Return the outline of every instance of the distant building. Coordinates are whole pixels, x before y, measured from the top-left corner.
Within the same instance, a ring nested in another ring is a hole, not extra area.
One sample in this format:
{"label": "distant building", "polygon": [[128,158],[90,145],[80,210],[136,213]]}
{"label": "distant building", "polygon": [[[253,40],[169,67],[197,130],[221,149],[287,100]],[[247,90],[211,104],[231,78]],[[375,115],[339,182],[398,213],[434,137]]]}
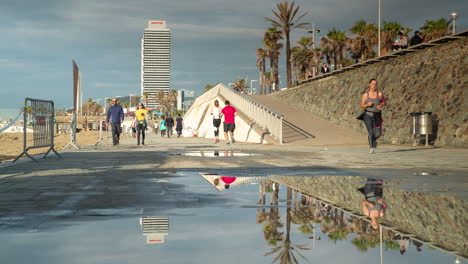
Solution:
{"label": "distant building", "polygon": [[186,110],[192,105],[195,100],[195,92],[191,90],[187,90],[183,89],[180,91],[184,91],[184,98],[183,105],[183,109]]}
{"label": "distant building", "polygon": [[166,96],[170,88],[170,54],[171,34],[170,29],[166,28],[166,21],[149,20],[148,22],[148,26],[144,31],[144,35],[141,41],[141,95],[148,94],[148,100],[147,107],[154,108],[159,105],[156,100],[156,96],[158,92],[163,92]]}
{"label": "distant building", "polygon": [[185,91],[183,90],[178,90],[177,93],[177,110],[183,110],[184,108],[184,100],[185,102],[184,97]]}

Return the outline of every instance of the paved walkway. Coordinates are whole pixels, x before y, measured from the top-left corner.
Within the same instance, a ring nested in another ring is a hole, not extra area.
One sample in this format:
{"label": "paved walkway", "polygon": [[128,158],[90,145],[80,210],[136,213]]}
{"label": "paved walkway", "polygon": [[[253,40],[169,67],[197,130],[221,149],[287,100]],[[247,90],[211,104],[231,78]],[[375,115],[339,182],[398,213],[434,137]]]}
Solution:
{"label": "paved walkway", "polygon": [[355,131],[355,130],[348,128],[339,126],[329,121],[320,118],[310,113],[306,113],[291,106],[275,99],[271,96],[259,95],[254,95],[254,99],[263,104],[284,115],[283,132],[283,137],[284,143],[295,145],[326,146],[335,145],[367,145],[367,135]]}
{"label": "paved walkway", "polygon": [[[405,177],[410,180],[418,180],[443,179],[444,188],[466,187],[466,174],[468,170],[468,150],[444,148],[415,148],[404,146],[381,146],[375,155],[368,154],[367,146],[329,147],[248,144],[239,143],[229,146],[222,144],[213,144],[211,140],[200,138],[162,138],[151,135],[144,146],[137,146],[133,140],[122,142],[120,146],[89,146],[77,151],[62,152],[63,159],[59,159],[53,155],[38,162],[23,162],[13,165],[4,162],[0,167],[0,217],[7,216],[11,213],[20,214],[25,211],[48,210],[84,210],[100,208],[121,208],[157,198],[161,204],[179,199],[185,200],[184,195],[161,199],[160,195],[167,188],[175,187],[159,181],[155,178],[186,171],[195,172],[212,172],[236,176],[322,176],[333,175],[354,176],[377,176],[385,178]],[[220,155],[215,157],[215,150]],[[241,156],[242,152],[248,156]]]}

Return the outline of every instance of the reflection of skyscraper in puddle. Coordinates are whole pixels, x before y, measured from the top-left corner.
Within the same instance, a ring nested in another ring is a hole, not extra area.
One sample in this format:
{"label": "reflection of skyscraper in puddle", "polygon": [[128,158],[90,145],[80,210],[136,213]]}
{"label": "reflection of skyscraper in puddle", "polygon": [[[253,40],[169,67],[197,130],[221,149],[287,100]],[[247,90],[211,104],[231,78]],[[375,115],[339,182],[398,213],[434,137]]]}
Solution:
{"label": "reflection of skyscraper in puddle", "polygon": [[146,236],[146,244],[161,244],[165,242],[165,236],[168,235],[169,229],[169,218],[164,216],[160,217],[144,217],[140,218],[140,224],[142,228],[143,235]]}

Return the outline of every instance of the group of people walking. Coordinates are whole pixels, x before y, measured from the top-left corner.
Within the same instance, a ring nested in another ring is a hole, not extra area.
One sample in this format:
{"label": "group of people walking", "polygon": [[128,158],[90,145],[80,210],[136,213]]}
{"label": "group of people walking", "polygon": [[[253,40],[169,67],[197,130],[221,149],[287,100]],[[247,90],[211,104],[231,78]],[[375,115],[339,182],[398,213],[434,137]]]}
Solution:
{"label": "group of people walking", "polygon": [[[107,112],[106,123],[110,125],[112,132],[113,145],[115,146],[119,145],[120,137],[122,130],[121,126],[124,121],[124,112],[122,107],[118,103],[118,99],[114,98],[112,101],[112,105]],[[134,117],[131,126],[133,134],[137,137],[137,145],[145,145],[145,132],[148,128],[148,112],[145,106],[142,102],[138,102]],[[174,122],[177,135],[179,138],[182,134],[183,120],[180,114],[177,117],[175,121],[169,113],[166,117],[162,116],[162,121],[154,121],[154,129],[157,135],[159,129],[162,137],[163,136],[171,137],[173,133]]]}
{"label": "group of people walking", "polygon": [[[365,111],[357,118],[364,121],[368,134],[368,140],[370,149],[369,153],[375,154],[377,146],[377,140],[382,134],[382,126],[383,122],[381,110],[386,105],[385,98],[382,92],[378,91],[377,79],[371,79],[369,82],[369,90],[362,95],[360,106]],[[214,140],[215,144],[220,142],[219,132],[222,120],[224,117],[223,127],[224,133],[224,137],[226,144],[235,143],[234,132],[236,127],[235,122],[235,118],[237,115],[237,109],[232,106],[228,100],[225,101],[225,107],[221,109],[219,101],[215,99],[211,115],[213,119],[214,133]],[[120,137],[121,129],[120,125],[124,119],[124,115],[122,107],[118,103],[118,98],[113,98],[111,107],[108,110],[106,122],[111,126],[112,130],[113,146],[118,145]],[[137,145],[145,145],[145,132],[148,126],[148,112],[145,108],[144,103],[137,103],[137,108],[133,122],[132,127],[137,138]],[[176,125],[177,138],[181,136],[183,127],[183,119],[179,114],[175,121],[169,113],[166,118],[163,115],[161,121],[155,122],[154,129],[157,135],[159,129],[162,138],[163,136],[171,137],[172,135],[174,124]]]}
{"label": "group of people walking", "polygon": [[[215,143],[220,143],[219,134],[219,128],[221,124],[221,118],[224,116],[223,128],[224,132],[224,137],[226,141],[226,144],[230,144],[230,142],[235,143],[234,133],[235,127],[235,116],[237,116],[237,109],[232,106],[228,100],[225,101],[225,106],[222,110],[219,105],[219,101],[215,99],[213,109],[211,113],[213,117],[214,134],[215,138]],[[229,135],[231,140],[229,140]]]}
{"label": "group of people walking", "polygon": [[[156,120],[155,119],[153,128],[156,135],[158,135],[158,131],[162,137],[167,136],[169,138],[173,135],[174,123],[177,136],[179,138],[182,134],[183,124],[183,120],[180,114],[178,114],[176,120],[169,114],[166,116],[168,117],[162,116],[160,121]],[[132,128],[137,138],[137,145],[140,145],[140,133],[142,136],[142,145],[144,145],[145,136],[145,132],[148,126],[147,123],[147,112],[142,102],[137,105],[138,109],[135,113],[135,118],[132,124]]]}
{"label": "group of people walking", "polygon": [[154,124],[154,129],[156,136],[158,133],[158,129],[162,138],[163,137],[167,135],[167,137],[171,137],[173,135],[173,131],[174,123],[176,124],[176,133],[179,138],[182,134],[183,124],[183,120],[180,114],[178,114],[176,120],[174,121],[173,117],[169,114],[166,116],[168,117],[162,116],[160,121],[156,121]]}

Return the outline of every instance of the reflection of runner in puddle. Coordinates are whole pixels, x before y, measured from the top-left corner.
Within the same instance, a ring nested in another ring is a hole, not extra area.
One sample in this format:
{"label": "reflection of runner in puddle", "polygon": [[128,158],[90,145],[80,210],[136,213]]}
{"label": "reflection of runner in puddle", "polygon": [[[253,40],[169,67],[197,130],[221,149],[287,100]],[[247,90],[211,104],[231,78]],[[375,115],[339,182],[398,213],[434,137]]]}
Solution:
{"label": "reflection of runner in puddle", "polygon": [[224,187],[225,189],[229,189],[230,185],[235,182],[237,178],[235,177],[228,177],[222,176],[215,179],[214,180],[214,184],[215,186],[219,186],[220,182],[224,183]]}
{"label": "reflection of runner in puddle", "polygon": [[368,179],[363,189],[358,189],[362,192],[364,192],[365,198],[362,202],[362,207],[363,213],[371,219],[371,227],[375,230],[377,230],[379,226],[379,218],[383,217],[385,213],[386,205],[383,200],[383,185],[382,180],[372,179]]}

